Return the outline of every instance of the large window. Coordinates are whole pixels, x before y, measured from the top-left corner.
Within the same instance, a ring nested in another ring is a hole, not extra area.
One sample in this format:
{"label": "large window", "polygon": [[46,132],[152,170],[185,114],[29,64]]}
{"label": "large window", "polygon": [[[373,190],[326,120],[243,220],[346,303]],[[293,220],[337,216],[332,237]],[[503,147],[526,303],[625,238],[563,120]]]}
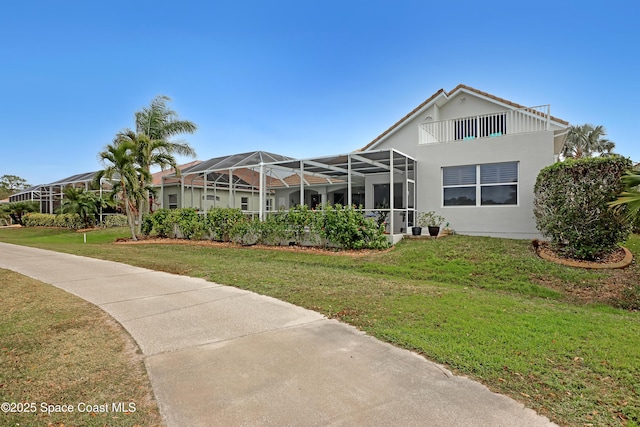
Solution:
{"label": "large window", "polygon": [[501,205],[518,205],[518,162],[501,163],[447,167],[442,168],[443,190],[443,206],[478,206]]}

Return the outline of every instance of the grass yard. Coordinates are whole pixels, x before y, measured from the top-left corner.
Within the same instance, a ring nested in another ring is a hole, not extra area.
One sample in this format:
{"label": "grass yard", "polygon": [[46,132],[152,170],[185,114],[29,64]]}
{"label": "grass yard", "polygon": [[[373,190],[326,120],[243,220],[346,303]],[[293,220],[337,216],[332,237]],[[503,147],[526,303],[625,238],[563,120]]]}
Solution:
{"label": "grass yard", "polygon": [[[437,240],[404,240],[392,250],[353,256],[324,253],[224,246],[172,245],[161,244],[133,245],[112,243],[116,237],[127,236],[127,230],[98,231],[87,233],[87,244],[83,243],[82,233],[50,229],[0,229],[0,241],[15,243],[102,258],[175,273],[190,275],[276,297],[345,321],[381,339],[412,350],[447,366],[455,372],[474,378],[496,391],[510,396],[562,425],[582,426],[586,425],[639,426],[640,422],[640,268],[636,263],[623,271],[587,271],[548,263],[535,255],[527,241],[458,236]],[[636,257],[640,256],[640,237],[634,236],[626,244]]]}
{"label": "grass yard", "polygon": [[[3,407],[0,424],[4,426],[49,426],[53,427],[74,426],[162,426],[161,421],[141,357],[134,342],[119,325],[97,307],[54,287],[10,271],[0,269],[0,299],[2,303],[0,314],[0,402],[11,402],[13,406]],[[57,412],[71,409],[64,405],[72,405],[73,412]],[[127,409],[118,413],[113,409]]]}

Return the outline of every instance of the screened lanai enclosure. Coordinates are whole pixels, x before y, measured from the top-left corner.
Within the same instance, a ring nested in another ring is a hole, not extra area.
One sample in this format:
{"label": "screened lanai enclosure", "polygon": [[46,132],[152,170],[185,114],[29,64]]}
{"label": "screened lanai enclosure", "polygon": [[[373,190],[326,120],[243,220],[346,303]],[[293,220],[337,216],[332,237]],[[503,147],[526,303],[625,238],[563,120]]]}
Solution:
{"label": "screened lanai enclosure", "polygon": [[[25,201],[29,201],[38,202],[40,207],[40,213],[56,213],[62,204],[64,197],[64,190],[69,187],[82,188],[86,191],[93,191],[97,194],[101,195],[105,192],[111,191],[111,184],[107,179],[102,179],[97,187],[94,187],[93,182],[98,172],[97,171],[78,174],[67,177],[48,184],[43,184],[34,186],[10,196],[10,202]],[[102,221],[103,212],[100,212],[100,221]]]}
{"label": "screened lanai enclosure", "polygon": [[160,206],[166,208],[192,207],[204,212],[212,207],[237,207],[262,219],[271,211],[288,209],[303,204],[315,209],[326,203],[361,206],[369,216],[384,220],[389,234],[404,234],[413,224],[415,211],[417,163],[414,159],[394,149],[383,149],[307,159],[296,159],[261,151],[239,154],[211,159],[182,170],[180,175],[172,174],[163,177],[160,190]]}

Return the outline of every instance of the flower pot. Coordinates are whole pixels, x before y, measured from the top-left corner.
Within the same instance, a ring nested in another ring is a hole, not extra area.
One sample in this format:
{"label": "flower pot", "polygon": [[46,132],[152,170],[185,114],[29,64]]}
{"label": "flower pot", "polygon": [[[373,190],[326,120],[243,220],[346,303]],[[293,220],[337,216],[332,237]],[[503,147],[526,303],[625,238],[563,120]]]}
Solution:
{"label": "flower pot", "polygon": [[439,233],[440,229],[440,227],[438,226],[430,226],[428,227],[429,235],[432,237],[437,237]]}
{"label": "flower pot", "polygon": [[415,227],[412,227],[412,235],[417,236],[421,235],[422,231],[422,227],[417,226],[413,226]]}

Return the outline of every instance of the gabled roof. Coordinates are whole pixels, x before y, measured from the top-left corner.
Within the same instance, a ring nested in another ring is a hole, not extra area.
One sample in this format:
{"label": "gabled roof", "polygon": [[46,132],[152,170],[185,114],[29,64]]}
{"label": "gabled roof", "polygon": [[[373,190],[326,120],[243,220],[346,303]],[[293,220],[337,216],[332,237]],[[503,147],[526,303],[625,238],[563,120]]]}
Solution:
{"label": "gabled roof", "polygon": [[[430,97],[373,140],[358,151],[365,151],[372,148],[387,136],[392,133],[404,123],[411,119],[424,108],[430,104],[437,103],[442,99],[442,104],[446,103],[449,99],[453,97],[459,92],[466,92],[478,95],[508,106],[518,109],[527,108],[527,107],[516,103],[479,90],[463,84],[458,85],[448,93],[444,89],[440,89]],[[550,119],[568,127],[569,123],[561,119],[551,116]]]}

